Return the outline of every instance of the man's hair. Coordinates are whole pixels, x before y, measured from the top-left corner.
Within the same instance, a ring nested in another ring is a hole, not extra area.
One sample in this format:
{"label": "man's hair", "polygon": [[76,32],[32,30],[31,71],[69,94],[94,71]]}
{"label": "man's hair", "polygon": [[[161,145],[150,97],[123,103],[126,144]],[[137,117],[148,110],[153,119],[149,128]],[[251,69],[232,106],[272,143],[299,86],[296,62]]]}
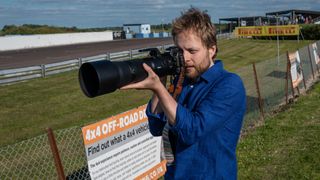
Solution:
{"label": "man's hair", "polygon": [[[173,21],[172,32],[173,40],[176,41],[176,38],[179,33],[186,31],[190,31],[190,30],[195,33],[200,38],[202,42],[205,47],[209,48],[215,45],[217,46],[216,32],[216,28],[215,27],[211,22],[210,16],[208,15],[206,11],[202,11],[196,8],[192,7],[186,11],[181,13],[181,16],[177,18]],[[217,53],[217,47],[216,49],[216,55]]]}

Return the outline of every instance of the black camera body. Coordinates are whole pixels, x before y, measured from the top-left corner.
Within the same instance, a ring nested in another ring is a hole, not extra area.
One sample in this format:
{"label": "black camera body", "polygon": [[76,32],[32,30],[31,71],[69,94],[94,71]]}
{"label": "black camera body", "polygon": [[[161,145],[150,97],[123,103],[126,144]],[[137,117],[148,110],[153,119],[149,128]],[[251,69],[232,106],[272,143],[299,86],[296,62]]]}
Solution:
{"label": "black camera body", "polygon": [[89,62],[82,64],[79,70],[79,80],[81,88],[85,95],[91,98],[108,93],[114,92],[115,90],[131,83],[137,82],[141,81],[147,77],[147,73],[144,69],[142,65],[144,63],[151,67],[154,72],[160,77],[168,75],[178,75],[183,67],[184,62],[182,53],[175,47],[169,47],[162,55],[157,48],[153,48],[141,50],[142,51],[149,51],[149,57],[141,59],[136,59],[124,61],[120,61],[112,62],[108,60]]}

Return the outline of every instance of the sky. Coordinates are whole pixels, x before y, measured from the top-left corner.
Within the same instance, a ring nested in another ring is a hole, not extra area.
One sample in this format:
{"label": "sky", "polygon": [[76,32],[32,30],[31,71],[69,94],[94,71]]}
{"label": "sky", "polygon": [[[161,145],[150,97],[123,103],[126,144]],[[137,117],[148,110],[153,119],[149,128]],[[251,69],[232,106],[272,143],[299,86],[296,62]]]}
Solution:
{"label": "sky", "polygon": [[171,23],[174,18],[180,15],[182,11],[186,10],[192,6],[207,11],[210,15],[213,22],[218,23],[219,18],[239,17],[250,16],[264,16],[266,12],[270,12],[293,9],[306,10],[311,10],[320,11],[320,0],[233,0],[144,0],[0,0],[0,29],[5,25],[13,25],[32,24],[47,25],[84,28],[122,26],[123,24],[140,23],[156,24],[167,23]]}

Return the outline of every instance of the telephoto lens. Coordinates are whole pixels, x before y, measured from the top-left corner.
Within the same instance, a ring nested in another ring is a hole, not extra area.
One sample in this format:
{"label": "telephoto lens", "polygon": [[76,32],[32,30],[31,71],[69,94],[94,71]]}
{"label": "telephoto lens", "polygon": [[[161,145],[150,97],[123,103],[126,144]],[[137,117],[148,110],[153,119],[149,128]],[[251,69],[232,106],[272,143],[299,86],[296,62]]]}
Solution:
{"label": "telephoto lens", "polygon": [[168,75],[175,75],[179,69],[179,60],[177,55],[173,55],[171,50],[171,52],[164,53],[141,59],[138,59],[123,61],[112,62],[108,60],[89,62],[82,64],[79,70],[79,80],[81,88],[85,95],[91,98],[108,93],[114,92],[115,90],[131,83],[138,82],[146,78],[147,77],[147,73],[144,69],[142,64],[145,63],[152,68],[155,73],[160,77]]}

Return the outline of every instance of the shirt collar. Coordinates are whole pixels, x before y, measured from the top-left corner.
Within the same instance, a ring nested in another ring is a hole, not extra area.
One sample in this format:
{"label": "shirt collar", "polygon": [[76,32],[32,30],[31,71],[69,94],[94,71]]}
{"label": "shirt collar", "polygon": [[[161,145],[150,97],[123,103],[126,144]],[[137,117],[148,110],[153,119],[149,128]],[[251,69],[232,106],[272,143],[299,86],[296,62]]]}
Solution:
{"label": "shirt collar", "polygon": [[[200,83],[198,82],[205,81],[207,84],[208,82],[212,82],[214,81],[220,77],[220,73],[222,72],[223,68],[223,64],[221,60],[215,60],[214,65],[213,65],[199,77],[197,79],[193,84]],[[187,78],[186,78],[184,82],[184,85],[191,84],[191,80]]]}
{"label": "shirt collar", "polygon": [[215,60],[214,65],[212,66],[200,76],[200,79],[202,79],[206,81],[206,82],[210,82],[214,81],[219,78],[221,71],[222,73],[223,68],[223,64],[221,60]]}

